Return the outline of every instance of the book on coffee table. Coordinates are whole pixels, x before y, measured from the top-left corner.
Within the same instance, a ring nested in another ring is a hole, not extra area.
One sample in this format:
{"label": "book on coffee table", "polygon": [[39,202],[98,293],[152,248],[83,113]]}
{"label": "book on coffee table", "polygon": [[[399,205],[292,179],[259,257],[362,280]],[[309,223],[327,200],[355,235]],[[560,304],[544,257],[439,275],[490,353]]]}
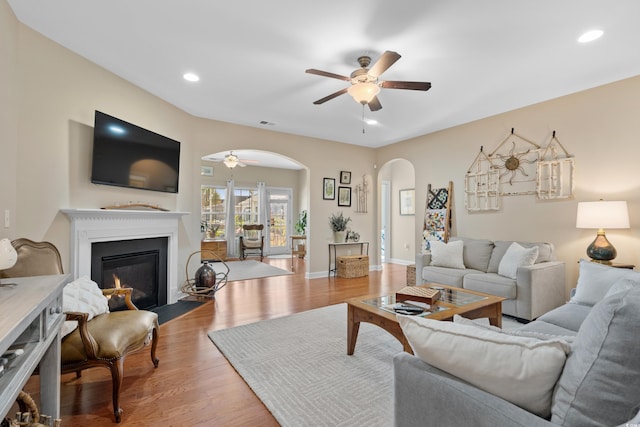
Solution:
{"label": "book on coffee table", "polygon": [[422,302],[426,303],[430,305],[434,304],[440,297],[440,292],[439,290],[427,287],[409,286],[403,288],[396,292],[396,301],[408,301],[406,300]]}

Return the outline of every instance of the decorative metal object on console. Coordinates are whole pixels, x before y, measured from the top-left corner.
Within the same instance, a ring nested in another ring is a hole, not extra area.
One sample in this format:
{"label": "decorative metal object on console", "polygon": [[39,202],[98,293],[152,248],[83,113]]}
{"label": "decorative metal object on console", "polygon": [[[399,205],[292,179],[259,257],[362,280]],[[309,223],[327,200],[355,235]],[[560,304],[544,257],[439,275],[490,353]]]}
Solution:
{"label": "decorative metal object on console", "polygon": [[[215,293],[226,285],[230,269],[224,260],[223,260],[213,251],[207,249],[193,252],[189,257],[186,264],[186,280],[180,290],[184,293],[188,294],[192,296],[201,297],[215,298]],[[211,256],[210,259],[216,260],[216,265],[221,267],[218,272],[206,260],[198,269],[193,278],[189,278],[189,267],[191,259],[196,254],[200,255],[206,253]]]}

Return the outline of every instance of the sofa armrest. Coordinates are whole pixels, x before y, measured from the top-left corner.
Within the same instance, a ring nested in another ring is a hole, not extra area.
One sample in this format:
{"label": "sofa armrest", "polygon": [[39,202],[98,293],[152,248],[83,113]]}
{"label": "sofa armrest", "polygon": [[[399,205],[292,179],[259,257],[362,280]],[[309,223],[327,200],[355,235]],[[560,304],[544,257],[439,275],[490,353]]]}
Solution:
{"label": "sofa armrest", "polygon": [[533,427],[552,426],[550,422],[531,413],[498,397],[483,391],[426,363],[420,359],[407,353],[399,353],[393,358],[394,416],[394,425],[397,427],[425,425],[490,427],[501,426],[512,426]]}
{"label": "sofa armrest", "polygon": [[422,285],[424,282],[422,278],[422,271],[424,267],[429,265],[431,261],[431,256],[430,252],[424,253],[418,252],[415,257],[415,267],[416,281],[416,285]]}
{"label": "sofa armrest", "polygon": [[565,275],[565,263],[560,261],[549,261],[518,268],[517,273],[516,288],[517,296],[516,305],[517,317],[532,320],[549,311],[564,304],[566,300]]}

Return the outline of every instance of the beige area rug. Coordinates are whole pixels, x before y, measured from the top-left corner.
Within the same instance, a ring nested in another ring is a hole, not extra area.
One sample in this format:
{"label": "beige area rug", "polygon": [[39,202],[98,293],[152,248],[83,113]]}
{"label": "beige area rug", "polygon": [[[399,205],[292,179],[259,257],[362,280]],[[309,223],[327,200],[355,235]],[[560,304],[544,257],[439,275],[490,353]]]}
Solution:
{"label": "beige area rug", "polygon": [[392,356],[402,351],[400,343],[388,333],[377,327],[367,323],[361,324],[354,356],[346,355],[346,304],[340,304],[279,318],[208,333],[209,337],[258,396],[282,426],[388,426],[392,424]]}
{"label": "beige area rug", "polygon": [[[249,280],[253,279],[294,274],[290,271],[286,270],[261,262],[254,260],[247,260],[243,261],[232,261],[226,263],[230,269],[227,280],[230,282],[233,281]],[[218,271],[214,262],[212,266],[214,270]]]}

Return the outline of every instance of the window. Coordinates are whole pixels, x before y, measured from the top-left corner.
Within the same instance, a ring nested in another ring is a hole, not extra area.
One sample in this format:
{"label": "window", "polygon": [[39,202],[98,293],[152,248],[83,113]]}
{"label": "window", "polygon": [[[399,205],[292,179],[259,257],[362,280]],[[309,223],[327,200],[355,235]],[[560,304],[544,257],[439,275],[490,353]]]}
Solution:
{"label": "window", "polygon": [[242,224],[255,224],[259,223],[259,198],[257,189],[243,188],[234,188],[234,218],[236,234],[237,235],[242,233]]}
{"label": "window", "polygon": [[225,238],[226,234],[225,220],[226,202],[226,197],[227,191],[225,187],[207,186],[201,186],[201,231],[207,232],[207,238]]}

